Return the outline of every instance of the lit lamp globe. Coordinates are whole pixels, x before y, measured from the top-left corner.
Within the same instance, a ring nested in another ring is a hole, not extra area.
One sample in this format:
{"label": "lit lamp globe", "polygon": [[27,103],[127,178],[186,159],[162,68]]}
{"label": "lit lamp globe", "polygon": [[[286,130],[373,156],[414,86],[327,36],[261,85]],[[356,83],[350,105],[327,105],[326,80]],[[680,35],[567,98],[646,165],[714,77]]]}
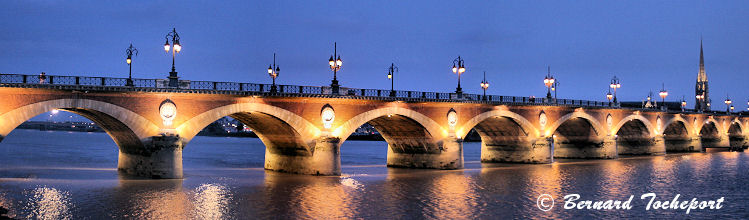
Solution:
{"label": "lit lamp globe", "polygon": [[453,109],[452,109],[448,112],[447,116],[448,124],[450,127],[450,128],[454,128],[457,124],[458,119],[456,111]]}
{"label": "lit lamp globe", "polygon": [[335,118],[335,114],[334,109],[329,105],[325,105],[327,106],[324,106],[321,112],[321,117],[324,128],[328,129],[332,127],[332,124]]}
{"label": "lit lamp globe", "polygon": [[161,104],[159,108],[159,112],[163,122],[163,126],[170,127],[172,124],[173,119],[175,118],[177,113],[177,109],[175,103],[168,99],[165,99]]}

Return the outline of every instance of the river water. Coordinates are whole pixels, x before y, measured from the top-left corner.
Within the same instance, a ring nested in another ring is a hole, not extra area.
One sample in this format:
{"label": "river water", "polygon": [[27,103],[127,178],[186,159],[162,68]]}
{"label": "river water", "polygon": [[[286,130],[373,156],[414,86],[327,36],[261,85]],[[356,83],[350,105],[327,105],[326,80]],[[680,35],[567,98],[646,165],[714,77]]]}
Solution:
{"label": "river water", "polygon": [[[464,143],[465,170],[423,170],[386,168],[386,142],[346,141],[342,147],[343,176],[339,177],[305,176],[276,173],[263,170],[264,145],[256,138],[197,137],[187,145],[183,153],[185,179],[176,180],[145,180],[120,177],[116,171],[117,147],[105,133],[92,133],[26,130],[16,129],[0,145],[0,206],[10,209],[10,216],[15,218],[64,219],[279,219],[328,219],[333,218],[426,219],[593,218],[628,217],[643,218],[749,218],[749,152],[695,153],[623,158],[612,160],[568,160],[547,164],[480,164],[480,143]],[[644,193],[655,193],[657,200],[671,200],[680,193],[679,201],[724,199],[721,209],[690,210],[645,210],[649,200],[639,198]],[[563,209],[566,194],[580,194],[582,200],[625,200],[634,195],[630,210],[593,210]],[[542,193],[550,195],[555,203],[550,211],[541,211],[536,201]]]}

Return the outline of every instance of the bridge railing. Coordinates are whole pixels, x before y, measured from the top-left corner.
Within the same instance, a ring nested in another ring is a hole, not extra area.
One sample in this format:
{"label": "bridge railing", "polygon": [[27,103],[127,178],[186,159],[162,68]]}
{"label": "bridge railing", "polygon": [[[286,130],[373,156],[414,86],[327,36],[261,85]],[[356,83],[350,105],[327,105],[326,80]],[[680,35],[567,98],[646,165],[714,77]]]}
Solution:
{"label": "bridge railing", "polygon": [[[467,94],[445,93],[416,91],[367,89],[341,87],[338,94],[332,94],[332,87],[326,86],[276,85],[276,91],[272,92],[272,84],[266,84],[227,82],[199,81],[179,80],[180,87],[175,89],[180,89],[214,91],[229,91],[263,93],[271,95],[331,95],[380,98],[389,99],[404,99],[418,101],[443,101],[447,100],[507,104],[548,105],[592,106],[605,107],[616,107],[607,102],[565,99],[551,99],[531,97]],[[112,87],[139,88],[169,88],[167,79],[142,79],[132,78],[133,86],[127,86],[127,78],[96,77],[82,76],[40,75],[0,74],[0,84],[59,85]]]}

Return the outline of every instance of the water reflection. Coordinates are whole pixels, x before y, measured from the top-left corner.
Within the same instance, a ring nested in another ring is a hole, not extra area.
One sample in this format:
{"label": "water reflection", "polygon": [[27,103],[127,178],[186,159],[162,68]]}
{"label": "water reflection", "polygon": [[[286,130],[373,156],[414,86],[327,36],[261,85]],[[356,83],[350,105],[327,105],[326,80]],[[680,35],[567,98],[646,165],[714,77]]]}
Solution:
{"label": "water reflection", "polygon": [[71,219],[70,211],[71,207],[70,196],[68,192],[48,187],[39,187],[27,193],[29,199],[24,208],[30,213],[25,218],[32,219]]}
{"label": "water reflection", "polygon": [[[616,218],[705,218],[709,217],[744,218],[749,211],[741,201],[748,196],[749,167],[749,153],[743,152],[669,154],[665,156],[624,158],[612,160],[561,160],[553,164],[483,164],[467,161],[467,170],[427,170],[386,168],[382,159],[366,159],[365,155],[385,154],[380,144],[358,145],[348,150],[362,165],[343,167],[343,177],[307,176],[267,172],[260,168],[226,168],[225,160],[245,161],[250,157],[262,157],[265,151],[243,154],[235,153],[249,145],[263,149],[262,143],[248,144],[246,139],[210,138],[207,144],[192,143],[184,155],[186,164],[197,168],[185,170],[186,178],[182,180],[143,180],[120,178],[114,168],[99,169],[92,165],[111,164],[116,167],[116,150],[109,156],[96,150],[95,145],[80,146],[74,153],[39,150],[58,147],[36,148],[7,138],[0,146],[0,151],[13,148],[13,153],[0,155],[0,205],[10,209],[11,215],[17,218],[90,219],[249,219],[256,218],[301,219],[367,218],[382,219],[463,219]],[[639,194],[653,192],[665,199],[679,193],[684,198],[708,199],[725,196],[727,206],[718,212],[696,211],[689,215],[670,210],[644,211],[641,203],[631,211],[567,210],[562,209],[564,194],[581,193],[581,199],[626,199],[633,194],[639,202]],[[536,201],[540,194],[552,194],[556,203],[553,211],[545,212],[538,209]],[[58,162],[46,164],[29,164],[28,154],[37,160]],[[478,152],[480,144],[466,143],[464,147]],[[238,147],[227,150],[218,148],[222,143]],[[88,158],[110,158],[107,164]],[[25,139],[42,140],[34,132]],[[87,133],[72,137],[78,139],[90,139]],[[222,160],[205,155],[221,154]],[[253,167],[252,163],[246,163],[242,167]],[[37,152],[50,153],[40,157]],[[111,141],[105,134],[98,134]]]}
{"label": "water reflection", "polygon": [[114,201],[121,204],[111,204],[119,208],[110,215],[114,218],[130,218],[135,217],[147,219],[187,219],[189,216],[188,208],[191,207],[191,203],[182,188],[182,180],[140,180],[120,179],[119,186],[114,191]]}
{"label": "water reflection", "polygon": [[[357,189],[352,187],[351,184],[358,184],[350,180],[346,180],[339,177],[305,176],[267,172],[266,171],[264,195],[261,199],[267,208],[262,211],[274,213],[268,216],[277,216],[281,218],[301,218],[320,219],[343,218],[351,218],[357,215],[357,208],[353,198],[356,193]],[[282,210],[286,216],[278,216],[278,212]],[[345,185],[340,181],[345,181]]]}
{"label": "water reflection", "polygon": [[481,207],[477,205],[477,194],[473,189],[473,181],[469,176],[465,176],[463,171],[443,171],[433,177],[429,183],[422,186],[425,194],[429,197],[424,208],[424,213],[427,217],[432,218],[453,219],[474,218],[475,214],[481,211]]}
{"label": "water reflection", "polygon": [[195,193],[193,196],[194,211],[196,216],[200,219],[222,219],[228,213],[229,209],[228,205],[232,198],[232,195],[229,189],[225,186],[217,184],[202,184],[195,189]]}
{"label": "water reflection", "polygon": [[600,171],[600,175],[604,178],[601,184],[599,184],[599,194],[602,194],[609,198],[615,198],[615,196],[624,195],[630,195],[632,192],[628,185],[631,180],[633,171],[632,165],[619,160],[613,161],[605,161]]}

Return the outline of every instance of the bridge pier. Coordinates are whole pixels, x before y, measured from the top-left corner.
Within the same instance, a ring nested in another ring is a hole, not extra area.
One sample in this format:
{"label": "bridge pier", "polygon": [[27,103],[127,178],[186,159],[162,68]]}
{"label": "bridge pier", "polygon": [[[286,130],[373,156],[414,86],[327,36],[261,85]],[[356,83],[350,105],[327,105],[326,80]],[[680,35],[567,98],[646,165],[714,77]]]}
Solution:
{"label": "bridge pier", "polygon": [[134,176],[158,179],[178,179],[183,177],[182,157],[183,143],[178,136],[155,136],[144,142],[144,147],[139,149],[133,149],[126,146],[120,146],[118,161],[118,171],[127,175]]}
{"label": "bridge pier", "polygon": [[506,162],[515,163],[549,163],[553,162],[553,157],[552,138],[541,137],[531,141],[517,141],[511,145],[497,145],[483,141],[481,147],[481,162],[486,163]]}
{"label": "bridge pier", "polygon": [[459,169],[463,168],[463,143],[462,139],[447,138],[441,142],[440,152],[436,153],[427,152],[425,153],[406,153],[393,151],[393,148],[389,143],[387,157],[387,167],[415,168],[440,169]]}
{"label": "bridge pier", "polygon": [[682,138],[666,139],[665,143],[666,151],[669,152],[702,152],[702,145],[701,140],[699,136],[690,136],[692,137]]}
{"label": "bridge pier", "polygon": [[704,137],[706,136],[701,136],[700,140],[703,148],[727,148],[731,146],[730,141],[730,139],[728,135],[721,135],[717,136],[712,136]]}
{"label": "bridge pier", "polygon": [[317,140],[315,144],[314,149],[311,155],[286,155],[274,152],[266,149],[265,160],[265,169],[279,172],[314,175],[341,175],[340,146],[340,139],[323,137]]}
{"label": "bridge pier", "polygon": [[747,147],[747,137],[742,135],[729,135],[729,142],[730,148],[736,150],[743,149]]}
{"label": "bridge pier", "polygon": [[554,158],[565,158],[588,159],[613,159],[618,157],[616,139],[612,136],[605,136],[599,142],[579,141],[566,141],[554,140]]}
{"label": "bridge pier", "polygon": [[664,155],[666,151],[665,139],[663,135],[656,135],[655,137],[649,138],[624,138],[617,140],[617,145],[619,155]]}

